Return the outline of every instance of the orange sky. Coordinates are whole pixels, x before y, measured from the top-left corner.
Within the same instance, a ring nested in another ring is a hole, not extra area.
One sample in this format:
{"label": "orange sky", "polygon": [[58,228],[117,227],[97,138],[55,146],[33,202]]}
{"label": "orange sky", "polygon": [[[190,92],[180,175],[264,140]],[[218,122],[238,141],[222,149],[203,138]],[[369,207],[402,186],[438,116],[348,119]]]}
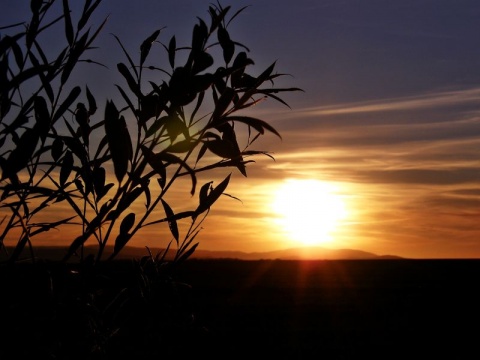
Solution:
{"label": "orange sky", "polygon": [[[325,247],[358,249],[381,255],[390,254],[415,258],[435,258],[480,257],[480,54],[476,48],[480,26],[476,16],[480,11],[480,3],[466,0],[459,7],[448,1],[430,2],[404,1],[400,2],[312,1],[304,0],[293,2],[272,0],[254,4],[237,19],[239,40],[251,46],[252,57],[260,69],[276,60],[278,71],[294,75],[283,80],[288,85],[302,88],[306,92],[284,95],[291,110],[270,100],[252,110],[254,115],[269,122],[281,133],[283,141],[269,133],[255,149],[272,151],[275,158],[261,157],[247,167],[248,179],[233,169],[228,193],[242,201],[224,196],[215,204],[198,237],[199,249],[259,252],[301,246],[283,224],[288,224],[272,209],[278,190],[286,180],[315,180],[330,188],[335,198],[343,203],[345,214],[330,231],[327,243],[319,234],[318,244]],[[108,34],[112,32],[137,44],[159,26],[168,25],[163,41],[178,31],[188,37],[197,15],[205,18],[209,1],[198,1],[192,7],[188,1],[159,2],[167,11],[161,12],[155,2],[142,1],[130,14],[131,1],[106,1],[102,13],[112,16],[105,34],[99,41],[102,46],[116,46]],[[153,229],[143,232],[131,242],[135,245],[164,246],[170,238],[166,229]],[[302,224],[305,228],[327,216],[334,207],[326,194],[327,209],[312,193],[313,204],[300,205],[298,212],[308,209],[317,216]],[[90,78],[97,78],[99,91],[111,91],[113,72],[101,76],[94,70],[88,73]],[[197,194],[191,199],[173,193],[169,198],[176,212],[197,201]],[[69,236],[54,230],[47,233],[49,239],[58,243]],[[229,173],[229,169],[204,178],[217,184]],[[231,1],[233,8],[248,5],[241,1]],[[293,210],[296,205],[294,200],[302,196],[291,191]],[[154,23],[147,15],[159,11]],[[122,24],[128,18],[132,26],[128,30]],[[78,79],[84,79],[86,74],[78,74]],[[110,54],[118,54],[116,47]],[[6,13],[0,19],[5,23]]]}

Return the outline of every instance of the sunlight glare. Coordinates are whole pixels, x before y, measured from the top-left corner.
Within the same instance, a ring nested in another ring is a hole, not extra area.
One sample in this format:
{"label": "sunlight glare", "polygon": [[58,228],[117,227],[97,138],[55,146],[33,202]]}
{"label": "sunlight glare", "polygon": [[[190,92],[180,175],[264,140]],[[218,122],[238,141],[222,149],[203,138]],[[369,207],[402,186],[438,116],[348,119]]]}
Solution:
{"label": "sunlight glare", "polygon": [[333,241],[332,233],[339,225],[340,221],[347,216],[347,212],[345,204],[341,196],[336,192],[338,191],[334,185],[329,183],[316,180],[305,180],[289,179],[282,184],[277,190],[271,205],[274,212],[277,215],[276,222],[284,231],[290,239],[306,246],[317,245],[327,243]]}

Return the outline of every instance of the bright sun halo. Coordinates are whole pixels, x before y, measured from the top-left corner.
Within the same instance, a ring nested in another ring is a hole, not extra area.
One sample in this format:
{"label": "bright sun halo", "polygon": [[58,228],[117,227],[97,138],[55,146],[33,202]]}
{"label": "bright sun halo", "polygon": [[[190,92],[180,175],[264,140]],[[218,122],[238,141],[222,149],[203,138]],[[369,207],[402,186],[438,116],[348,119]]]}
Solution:
{"label": "bright sun halo", "polygon": [[318,245],[333,241],[331,234],[339,224],[339,221],[345,218],[347,214],[346,208],[342,197],[335,192],[336,190],[332,184],[315,180],[288,180],[276,191],[272,205],[272,209],[277,215],[277,222],[291,240],[294,240],[304,245]]}

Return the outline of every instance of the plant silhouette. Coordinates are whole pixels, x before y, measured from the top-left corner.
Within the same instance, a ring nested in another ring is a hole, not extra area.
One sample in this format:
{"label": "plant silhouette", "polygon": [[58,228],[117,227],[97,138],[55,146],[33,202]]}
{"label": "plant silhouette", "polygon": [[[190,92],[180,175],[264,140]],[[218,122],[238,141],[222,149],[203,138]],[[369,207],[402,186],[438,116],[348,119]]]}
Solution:
{"label": "plant silhouette", "polygon": [[[210,24],[200,19],[194,27],[190,46],[178,47],[174,36],[165,44],[160,42],[161,29],[156,30],[140,44],[140,55],[137,61],[128,53],[119,38],[115,38],[124,53],[126,62],[119,62],[116,66],[126,85],[116,85],[124,104],[115,104],[113,100],[107,100],[103,114],[98,114],[95,96],[88,86],[70,85],[68,81],[73,70],[91,48],[106,20],[93,32],[85,25],[101,1],[87,1],[76,27],[72,22],[68,1],[63,1],[63,15],[44,26],[42,21],[57,2],[31,1],[32,18],[23,31],[2,37],[0,73],[2,77],[0,128],[1,158],[1,207],[10,213],[3,217],[0,246],[4,245],[7,235],[15,233],[19,239],[8,260],[16,261],[26,246],[33,252],[35,236],[52,229],[77,226],[78,230],[64,257],[66,261],[81,250],[87,240],[94,238],[98,245],[95,261],[101,261],[107,244],[112,244],[114,249],[108,258],[113,259],[140,229],[167,222],[175,243],[177,259],[186,258],[196,249],[195,238],[210,208],[228,187],[229,174],[215,187],[212,180],[197,187],[197,175],[202,172],[229,167],[235,168],[247,177],[247,159],[259,155],[271,156],[266,151],[250,149],[253,143],[266,132],[281,135],[264,120],[241,114],[242,110],[249,108],[268,97],[287,105],[277,94],[300,89],[265,87],[283,74],[274,73],[275,63],[256,76],[250,75],[246,70],[255,63],[249,56],[247,47],[233,40],[228,31],[228,25],[244,8],[229,17],[231,8],[218,5],[209,6]],[[176,214],[164,196],[181,177],[190,177],[189,197],[198,193],[198,207]],[[67,45],[57,54],[50,56],[41,49],[42,32],[63,22]],[[152,46],[164,46],[169,69],[147,64]],[[53,221],[37,220],[44,210],[58,208],[67,216]],[[191,219],[191,226],[181,239],[177,222],[181,219]],[[239,144],[237,134],[242,125],[248,130],[247,144]],[[165,76],[161,81],[146,80],[147,70]],[[164,208],[164,217],[152,219],[154,210],[160,205]],[[129,209],[136,201],[145,203],[143,210],[134,212]],[[220,60],[212,56],[216,47],[220,48]],[[159,185],[159,193],[153,193],[154,183]],[[178,65],[181,52],[185,62]],[[32,96],[26,91],[34,88]]]}
{"label": "plant silhouette", "polygon": [[[247,165],[256,156],[273,156],[266,151],[251,149],[259,137],[268,133],[281,137],[276,129],[264,120],[244,114],[245,110],[269,98],[289,106],[278,94],[302,89],[275,87],[275,80],[284,75],[275,72],[275,62],[255,77],[248,69],[254,65],[247,47],[231,38],[229,25],[246,7],[235,11],[218,3],[208,7],[209,23],[199,18],[193,28],[191,44],[178,47],[175,35],[166,42],[161,41],[162,29],[157,29],[140,43],[138,60],[130,55],[120,38],[114,35],[113,40],[123,52],[125,60],[116,65],[124,85],[115,85],[122,103],[109,99],[102,108],[97,106],[96,91],[87,84],[72,84],[71,78],[79,63],[105,66],[87,57],[108,19],[92,27],[89,21],[102,0],[85,0],[82,12],[73,17],[68,0],[30,0],[30,21],[1,27],[0,52],[0,252],[0,284],[6,295],[1,297],[0,307],[8,310],[1,327],[1,359],[8,358],[10,348],[16,357],[33,355],[60,358],[109,358],[113,356],[148,356],[168,353],[167,343],[174,349],[184,340],[181,336],[197,329],[188,302],[188,286],[171,278],[172,271],[195,251],[201,226],[215,202],[226,192],[231,176],[230,168],[247,177]],[[153,255],[147,246],[145,257],[132,262],[111,262],[141,229],[167,224],[171,234],[163,251]],[[66,229],[75,234],[67,244],[61,262],[36,257],[36,238],[54,229]],[[185,197],[197,196],[198,204],[191,209],[178,212],[166,196],[181,179],[189,179]],[[56,53],[47,51],[48,32],[64,33],[64,43]],[[226,169],[222,182],[197,184],[200,175]],[[151,64],[150,51],[157,46],[165,53],[165,62]],[[86,242],[92,240],[96,243],[95,253],[84,254]],[[182,235],[179,221],[189,221]],[[174,256],[167,261],[167,252],[174,250]],[[114,249],[106,253],[108,244]]]}

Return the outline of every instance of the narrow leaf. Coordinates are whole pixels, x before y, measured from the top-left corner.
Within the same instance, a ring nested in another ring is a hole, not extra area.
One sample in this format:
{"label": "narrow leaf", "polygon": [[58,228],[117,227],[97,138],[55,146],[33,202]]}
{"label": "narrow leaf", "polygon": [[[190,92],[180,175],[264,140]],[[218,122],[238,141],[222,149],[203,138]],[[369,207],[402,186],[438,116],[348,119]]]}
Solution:
{"label": "narrow leaf", "polygon": [[269,79],[269,78],[273,71],[276,64],[276,62],[274,62],[261,74],[257,77],[257,85],[256,87],[260,86],[262,83]]}
{"label": "narrow leaf", "polygon": [[197,74],[205,70],[214,64],[214,60],[212,56],[208,53],[204,51],[199,51],[199,52],[195,54],[194,59],[193,67],[192,68],[192,72],[193,74]]}
{"label": "narrow leaf", "polygon": [[115,219],[133,203],[143,192],[144,191],[142,187],[137,187],[132,190],[123,198],[121,200],[118,205],[116,209],[110,212],[107,216],[107,220],[113,220]]}
{"label": "narrow leaf", "polygon": [[58,227],[60,225],[71,223],[69,222],[77,217],[76,216],[72,216],[72,217],[67,218],[54,222],[48,223],[44,223],[36,224],[41,227],[40,228],[36,230],[31,232],[31,236],[33,236],[40,233],[45,232]]}
{"label": "narrow leaf", "polygon": [[169,227],[170,230],[178,245],[179,237],[179,232],[178,228],[177,223],[174,217],[174,213],[169,205],[162,199],[161,199],[167,219]]}
{"label": "narrow leaf", "polygon": [[160,33],[161,29],[159,29],[154,32],[146,39],[143,41],[140,47],[141,58],[140,59],[140,65],[141,67],[144,63],[150,51],[152,44],[156,39]]}
{"label": "narrow leaf", "polygon": [[135,222],[135,214],[133,213],[128,213],[130,214],[126,215],[122,222],[120,226],[120,234],[128,234],[128,233],[133,226]]}
{"label": "narrow leaf", "polygon": [[63,102],[58,108],[54,115],[52,120],[52,124],[54,124],[70,107],[76,99],[77,99],[81,92],[81,88],[79,86],[75,86],[71,91],[67,97]]}
{"label": "narrow leaf", "polygon": [[217,33],[219,42],[223,50],[223,56],[226,63],[228,64],[231,60],[234,54],[235,50],[235,45],[233,41],[231,40],[228,32],[224,27],[220,25]]}
{"label": "narrow leaf", "polygon": [[86,43],[89,35],[89,31],[87,31],[79,40],[75,42],[73,47],[72,47],[65,65],[63,68],[62,73],[60,78],[62,86],[66,83],[73,70],[78,62],[80,57],[88,47]]}
{"label": "narrow leaf", "polygon": [[74,240],[70,245],[66,255],[64,256],[63,260],[66,261],[74,254],[75,254],[79,247],[85,243],[89,237],[91,233],[86,232],[74,239]]}
{"label": "narrow leaf", "polygon": [[117,237],[115,241],[114,248],[114,252],[110,258],[111,259],[117,255],[124,247],[128,242],[131,239],[132,235],[127,233],[120,233]]}
{"label": "narrow leaf", "polygon": [[118,181],[121,182],[127,171],[129,160],[131,160],[132,153],[131,142],[125,120],[123,116],[119,116],[119,113],[112,101],[107,101],[105,109],[105,130],[114,167],[114,171]]}
{"label": "narrow leaf", "polygon": [[121,92],[120,93],[125,101],[126,101],[128,106],[133,113],[136,113],[136,110],[133,104],[125,92],[120,86],[116,85],[117,89]]}
{"label": "narrow leaf", "polygon": [[46,136],[50,128],[50,115],[48,109],[47,104],[44,98],[40,96],[36,96],[34,102],[35,118],[36,122],[34,128],[39,134],[42,141],[45,141]]}
{"label": "narrow leaf", "polygon": [[117,63],[117,68],[126,80],[128,85],[133,93],[138,96],[141,97],[139,86],[136,81],[133,77],[128,69],[125,64],[121,63]]}
{"label": "narrow leaf", "polygon": [[86,94],[89,106],[88,110],[88,114],[91,116],[92,115],[96,112],[97,108],[96,101],[94,97],[90,91],[90,90],[87,85],[86,88]]}
{"label": "narrow leaf", "polygon": [[[54,95],[53,90],[51,84],[44,72],[40,72],[38,75],[48,97],[51,103],[54,101]],[[27,53],[30,59],[30,60],[35,67],[39,67],[41,66],[38,60],[33,53],[31,51]],[[44,55],[40,47],[39,47],[37,42],[35,40],[35,45],[36,45],[40,53],[40,54]],[[43,59],[44,56],[42,56],[42,60],[44,61],[44,64],[48,66],[48,61],[47,59]]]}
{"label": "narrow leaf", "polygon": [[130,66],[133,70],[135,73],[136,77],[138,77],[138,72],[137,72],[135,64],[129,54],[124,47],[119,38],[115,35],[113,35],[121,47],[126,57],[129,62]]}
{"label": "narrow leaf", "polygon": [[229,116],[224,119],[226,122],[231,121],[236,121],[241,122],[247,125],[252,127],[260,133],[263,134],[265,129],[271,132],[276,135],[281,139],[282,138],[278,131],[269,124],[266,122],[260,119],[246,116]]}
{"label": "narrow leaf", "polygon": [[184,153],[190,151],[196,144],[196,142],[189,140],[184,140],[177,142],[169,146],[165,151],[172,153]]}
{"label": "narrow leaf", "polygon": [[217,102],[216,102],[214,111],[212,115],[212,126],[215,126],[216,124],[227,109],[230,104],[232,101],[235,95],[235,91],[231,88],[227,87],[223,93],[221,95]]}
{"label": "narrow leaf", "polygon": [[68,1],[69,0],[63,0],[64,19],[65,21],[65,34],[68,42],[70,46],[73,44],[74,40],[74,36],[72,23],[71,19],[69,6]]}
{"label": "narrow leaf", "polygon": [[197,243],[195,244],[185,252],[177,259],[176,258],[176,263],[181,263],[188,259],[195,251],[199,243]]}
{"label": "narrow leaf", "polygon": [[170,65],[172,68],[173,69],[175,65],[176,44],[176,42],[175,35],[174,37],[173,35],[169,43],[168,50],[168,56]]}
{"label": "narrow leaf", "polygon": [[63,159],[60,171],[60,182],[61,186],[64,186],[72,170],[74,162],[73,156],[71,152],[72,151],[67,150]]}
{"label": "narrow leaf", "polygon": [[30,239],[28,234],[25,234],[17,244],[12,253],[9,260],[10,262],[14,262],[18,260],[25,246],[29,241],[30,243]]}
{"label": "narrow leaf", "polygon": [[173,163],[180,164],[187,172],[190,175],[192,183],[191,194],[192,196],[195,192],[197,180],[196,177],[195,172],[185,161],[174,155],[166,152],[161,152],[157,154],[157,158],[158,157],[168,163]]}
{"label": "narrow leaf", "polygon": [[146,138],[147,138],[153,135],[159,131],[166,123],[169,117],[168,116],[164,116],[160,118],[155,120],[148,130],[146,132]]}
{"label": "narrow leaf", "polygon": [[206,201],[211,185],[214,182],[210,181],[202,186],[199,192],[199,203],[202,203]]}
{"label": "narrow leaf", "polygon": [[105,194],[104,193],[104,189],[106,178],[106,173],[105,168],[101,167],[95,167],[93,170],[93,183],[95,192],[97,196]]}
{"label": "narrow leaf", "polygon": [[159,175],[163,182],[165,181],[166,177],[166,167],[163,162],[161,157],[154,153],[148,148],[142,144],[141,149],[143,154],[145,158],[148,163],[157,174]]}
{"label": "narrow leaf", "polygon": [[32,129],[26,129],[20,138],[14,149],[13,149],[4,165],[2,177],[5,178],[13,176],[19,171],[25,167],[31,159],[39,140],[39,136],[38,132]]}
{"label": "narrow leaf", "polygon": [[197,158],[195,164],[197,164],[205,154],[207,149],[208,149],[208,148],[207,144],[203,144],[198,153]]}
{"label": "narrow leaf", "polygon": [[38,75],[43,72],[50,70],[50,66],[42,65],[39,67],[35,66],[31,68],[26,69],[22,71],[11,79],[8,83],[4,84],[2,84],[2,89],[5,91],[9,91],[14,88],[18,87],[29,79]]}
{"label": "narrow leaf", "polygon": [[208,30],[207,26],[203,20],[199,18],[199,23],[194,26],[192,37],[192,43],[191,45],[193,52],[196,52],[202,49],[203,49],[204,46],[208,36]]}
{"label": "narrow leaf", "polygon": [[212,190],[210,192],[205,199],[201,202],[200,203],[195,212],[198,215],[209,209],[217,200],[220,197],[227,187],[230,180],[231,174],[229,174],[219,185]]}
{"label": "narrow leaf", "polygon": [[56,137],[53,142],[52,145],[51,151],[52,157],[55,160],[53,161],[58,161],[63,151],[63,142],[60,137]]}
{"label": "narrow leaf", "polygon": [[82,15],[79,21],[77,26],[79,31],[87,24],[88,20],[96,8],[101,2],[103,0],[97,0],[92,6],[88,7],[89,3],[91,3],[91,1],[86,2],[85,5]]}

